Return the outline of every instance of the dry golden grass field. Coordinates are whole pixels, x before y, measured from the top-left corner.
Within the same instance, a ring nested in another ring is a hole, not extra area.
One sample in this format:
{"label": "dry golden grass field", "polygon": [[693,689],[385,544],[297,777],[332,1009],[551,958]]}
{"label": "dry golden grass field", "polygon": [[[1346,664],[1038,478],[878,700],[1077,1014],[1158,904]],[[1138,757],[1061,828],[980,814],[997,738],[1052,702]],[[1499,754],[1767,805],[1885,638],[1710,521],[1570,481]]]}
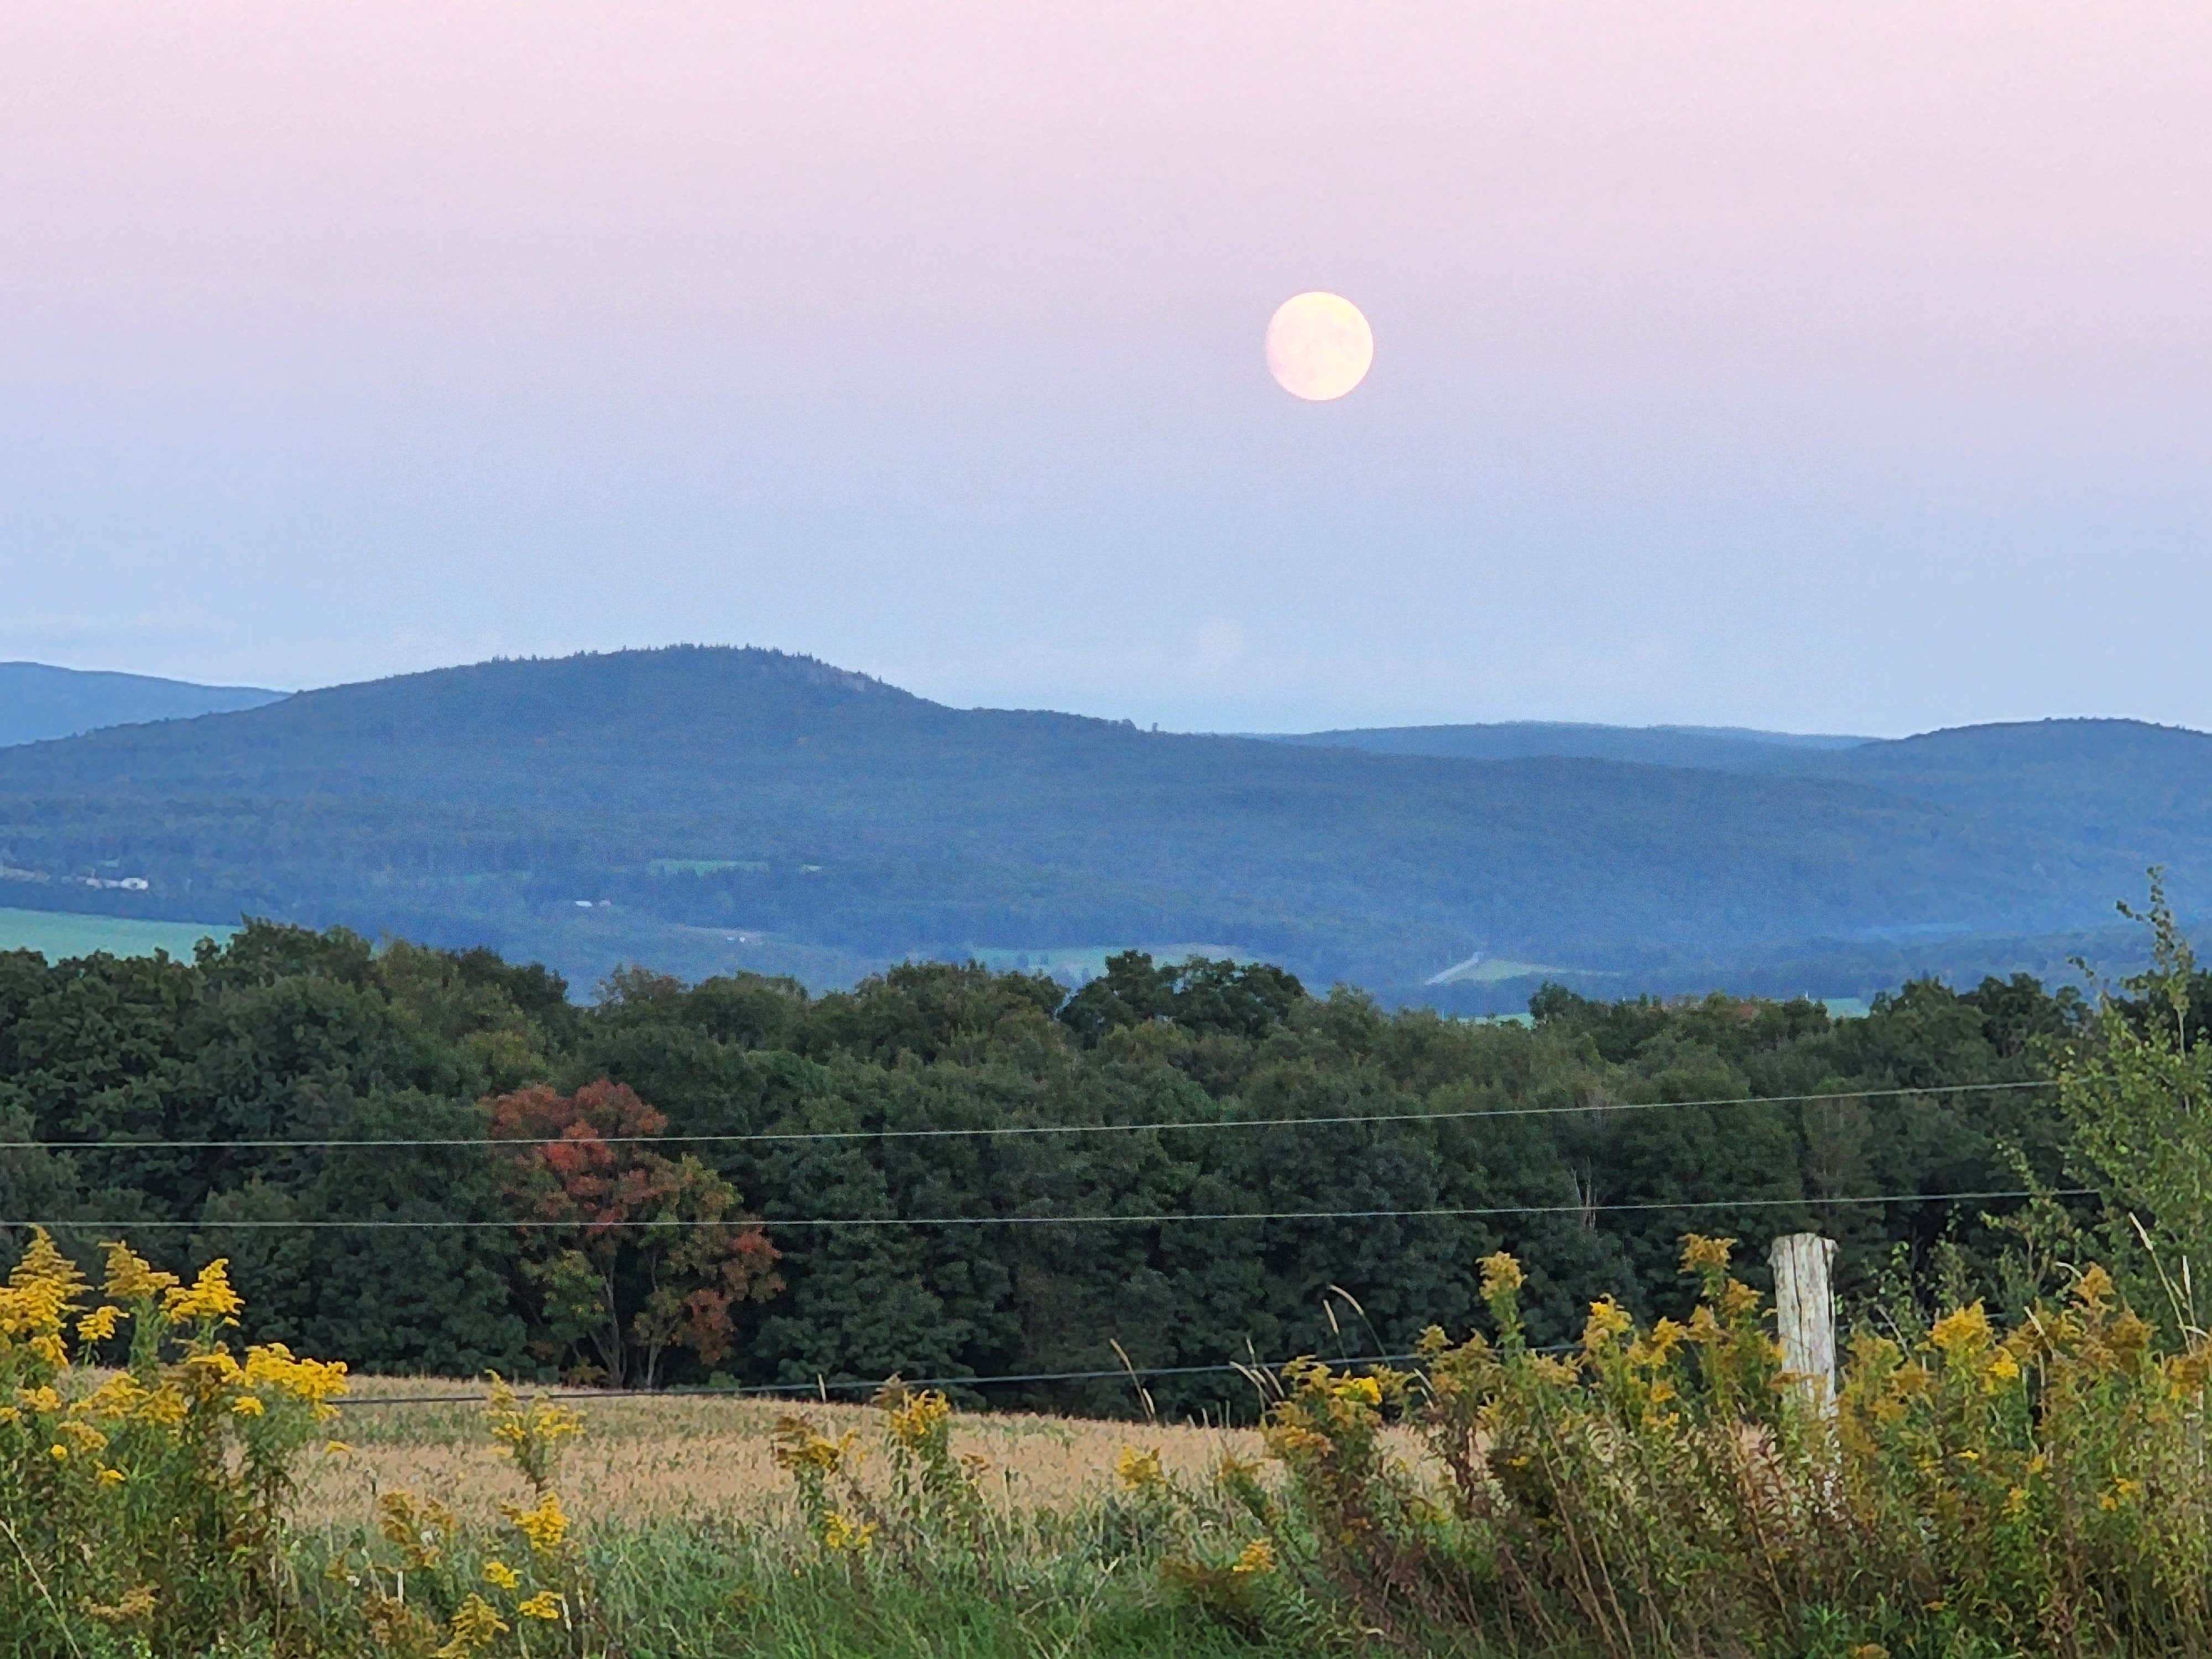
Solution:
{"label": "dry golden grass field", "polygon": [[[559,1486],[579,1522],[742,1516],[768,1522],[793,1516],[791,1478],[773,1462],[771,1437],[781,1417],[804,1414],[833,1439],[853,1429],[869,1452],[863,1474],[882,1478],[881,1412],[866,1405],[787,1399],[685,1396],[568,1400],[585,1414],[586,1430],[565,1449]],[[316,1528],[369,1522],[376,1492],[402,1487],[448,1504],[463,1522],[496,1522],[500,1503],[523,1500],[526,1488],[512,1464],[493,1452],[481,1406],[436,1398],[482,1394],[480,1384],[450,1380],[361,1377],[353,1389],[358,1398],[424,1398],[422,1405],[348,1405],[331,1431],[348,1449],[319,1458],[299,1493],[298,1519]],[[981,1487],[993,1504],[1014,1510],[1066,1509],[1111,1491],[1121,1451],[1133,1446],[1158,1451],[1164,1472],[1201,1484],[1227,1450],[1256,1462],[1262,1450],[1254,1431],[1084,1420],[1014,1413],[955,1415],[954,1450],[986,1460]]]}

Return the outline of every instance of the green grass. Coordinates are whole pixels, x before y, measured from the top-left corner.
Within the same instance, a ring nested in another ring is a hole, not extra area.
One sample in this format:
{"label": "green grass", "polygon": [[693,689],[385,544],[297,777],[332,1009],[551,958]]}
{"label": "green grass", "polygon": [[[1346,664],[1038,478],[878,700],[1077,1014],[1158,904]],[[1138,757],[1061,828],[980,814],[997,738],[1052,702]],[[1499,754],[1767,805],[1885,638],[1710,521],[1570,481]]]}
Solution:
{"label": "green grass", "polygon": [[[993,1570],[950,1547],[903,1564],[824,1562],[811,1546],[786,1532],[718,1517],[589,1529],[585,1546],[599,1606],[628,1659],[720,1659],[736,1654],[790,1659],[1309,1659],[1342,1648],[1312,1629],[1239,1632],[1209,1617],[1165,1586],[1157,1552],[1101,1553],[1082,1528],[1036,1545]],[[295,1570],[310,1599],[309,1625],[319,1648],[336,1654],[362,1651],[344,1607],[346,1595],[324,1578],[319,1540],[304,1540]],[[464,1554],[489,1553],[489,1540],[463,1539]]]}
{"label": "green grass", "polygon": [[189,960],[198,940],[208,937],[224,943],[238,931],[237,927],[210,923],[158,921],[100,915],[0,908],[0,951],[28,950],[54,961],[103,952],[118,957],[146,957],[162,951],[177,958]]}

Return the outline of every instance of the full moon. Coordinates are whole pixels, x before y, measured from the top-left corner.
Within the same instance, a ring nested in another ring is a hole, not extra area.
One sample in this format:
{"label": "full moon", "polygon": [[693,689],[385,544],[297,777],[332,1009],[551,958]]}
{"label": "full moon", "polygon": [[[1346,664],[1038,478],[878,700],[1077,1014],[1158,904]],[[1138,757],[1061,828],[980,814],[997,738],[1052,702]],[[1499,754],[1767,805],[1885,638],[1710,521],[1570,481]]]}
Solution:
{"label": "full moon", "polygon": [[1312,291],[1292,296],[1276,310],[1266,332],[1266,353],[1270,374],[1286,392],[1308,401],[1328,401],[1341,398],[1358,386],[1370,370],[1374,356],[1373,334],[1365,317],[1351,301],[1328,291]]}

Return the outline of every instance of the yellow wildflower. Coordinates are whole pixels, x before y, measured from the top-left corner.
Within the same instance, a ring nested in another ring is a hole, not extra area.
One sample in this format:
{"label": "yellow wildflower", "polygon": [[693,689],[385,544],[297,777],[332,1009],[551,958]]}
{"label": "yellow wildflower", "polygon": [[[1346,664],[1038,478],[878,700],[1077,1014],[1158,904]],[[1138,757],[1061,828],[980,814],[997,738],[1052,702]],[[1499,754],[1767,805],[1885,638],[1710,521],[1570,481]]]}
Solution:
{"label": "yellow wildflower", "polygon": [[1230,1570],[1235,1574],[1243,1576],[1262,1575],[1274,1571],[1277,1563],[1271,1540],[1262,1537],[1249,1542]]}
{"label": "yellow wildflower", "polygon": [[172,1319],[180,1322],[229,1321],[240,1310],[244,1304],[228,1281],[228,1259],[218,1258],[204,1267],[191,1287],[173,1286],[164,1294],[164,1310]]}
{"label": "yellow wildflower", "polygon": [[2099,1264],[2092,1264],[2081,1276],[2074,1286],[2071,1294],[2076,1304],[2087,1310],[2101,1310],[2115,1297],[2118,1290],[2109,1273]]}
{"label": "yellow wildflower", "polygon": [[69,1316],[82,1306],[77,1298],[86,1284],[72,1261],[60,1252],[43,1229],[36,1231],[0,1294],[0,1339],[21,1338],[48,1364],[61,1364],[58,1338]]}
{"label": "yellow wildflower", "polygon": [[108,1443],[107,1437],[87,1422],[72,1419],[58,1425],[54,1432],[61,1438],[68,1442],[80,1452],[96,1453],[105,1449]]}
{"label": "yellow wildflower", "polygon": [[479,1595],[471,1593],[454,1613],[451,1621],[451,1640],[435,1651],[434,1659],[469,1659],[469,1656],[488,1648],[511,1627],[498,1616],[495,1609]]}
{"label": "yellow wildflower", "polygon": [[940,1423],[950,1414],[951,1407],[945,1395],[933,1389],[910,1396],[905,1403],[889,1407],[889,1426],[893,1437],[907,1447],[918,1448],[930,1438]]}
{"label": "yellow wildflower", "polygon": [[542,1591],[519,1604],[518,1611],[522,1616],[548,1621],[561,1618],[564,1611],[563,1601],[551,1590]]}
{"label": "yellow wildflower", "polygon": [[486,1582],[501,1589],[512,1592],[519,1587],[520,1581],[520,1575],[514,1570],[495,1558],[486,1562],[483,1569],[483,1576]]}
{"label": "yellow wildflower", "polygon": [[112,1467],[103,1467],[99,1472],[97,1479],[101,1485],[109,1486],[118,1486],[125,1482],[125,1477],[122,1471]]}
{"label": "yellow wildflower", "polygon": [[1995,1351],[1983,1371],[1982,1386],[1984,1392],[1993,1394],[2021,1376],[2021,1368],[2016,1359],[2009,1351],[2001,1347]]}
{"label": "yellow wildflower", "polygon": [[78,1321],[77,1334],[81,1342],[89,1344],[102,1342],[112,1339],[116,1333],[123,1311],[112,1304],[105,1304]]}
{"label": "yellow wildflower", "polygon": [[1518,1291],[1525,1282],[1525,1275],[1518,1261],[1510,1253],[1500,1251],[1481,1259],[1479,1264],[1481,1274],[1480,1293],[1486,1301]]}
{"label": "yellow wildflower", "polygon": [[549,1553],[558,1549],[566,1536],[568,1522],[556,1492],[547,1492],[535,1507],[527,1510],[511,1504],[502,1506],[502,1511],[537,1552]]}
{"label": "yellow wildflower", "polygon": [[103,1288],[106,1296],[120,1303],[134,1304],[155,1301],[179,1284],[176,1275],[152,1269],[149,1264],[119,1241],[110,1241],[102,1245],[106,1253],[106,1273]]}
{"label": "yellow wildflower", "polygon": [[1732,1238],[1713,1238],[1692,1233],[1684,1237],[1680,1270],[1686,1274],[1707,1270],[1724,1271],[1729,1264],[1733,1249],[1738,1241]]}
{"label": "yellow wildflower", "polygon": [[263,1401],[257,1395],[247,1394],[239,1395],[233,1401],[230,1409],[234,1414],[242,1418],[256,1418],[264,1415],[266,1407]]}
{"label": "yellow wildflower", "polygon": [[1615,1340],[1633,1329],[1632,1316],[1613,1298],[1608,1297],[1589,1304],[1589,1313],[1582,1338],[1582,1345],[1587,1352],[1595,1352],[1610,1346]]}
{"label": "yellow wildflower", "polygon": [[55,1462],[65,1462],[70,1455],[68,1449],[63,1445],[57,1443],[50,1446],[49,1457]]}
{"label": "yellow wildflower", "polygon": [[831,1510],[823,1522],[822,1542],[826,1549],[857,1553],[864,1552],[870,1547],[876,1530],[874,1523],[855,1523],[838,1510]]}
{"label": "yellow wildflower", "polygon": [[1122,1487],[1133,1491],[1142,1491],[1159,1485],[1164,1480],[1158,1450],[1123,1447],[1117,1458],[1116,1476]]}
{"label": "yellow wildflower", "polygon": [[788,1415],[780,1418],[773,1437],[772,1457],[780,1468],[817,1470],[825,1474],[836,1472],[849,1456],[857,1462],[854,1444],[858,1434],[853,1431],[834,1442],[817,1433],[811,1420],[802,1416]]}
{"label": "yellow wildflower", "polygon": [[103,1605],[94,1602],[86,1604],[86,1610],[91,1616],[106,1623],[129,1623],[143,1618],[151,1613],[156,1606],[156,1598],[151,1587],[140,1585],[125,1593],[113,1605]]}
{"label": "yellow wildflower", "polygon": [[143,1419],[164,1427],[173,1428],[181,1425],[190,1413],[190,1402],[174,1382],[166,1381],[146,1395],[138,1409],[138,1414]]}
{"label": "yellow wildflower", "polygon": [[1983,1304],[1978,1300],[1968,1307],[1954,1311],[1936,1323],[1929,1338],[1929,1346],[1952,1357],[1981,1352],[1991,1341],[1992,1331]]}
{"label": "yellow wildflower", "polygon": [[1340,1399],[1352,1401],[1370,1407],[1379,1406],[1382,1400],[1382,1389],[1378,1379],[1370,1376],[1346,1376],[1337,1380],[1332,1386],[1332,1392]]}

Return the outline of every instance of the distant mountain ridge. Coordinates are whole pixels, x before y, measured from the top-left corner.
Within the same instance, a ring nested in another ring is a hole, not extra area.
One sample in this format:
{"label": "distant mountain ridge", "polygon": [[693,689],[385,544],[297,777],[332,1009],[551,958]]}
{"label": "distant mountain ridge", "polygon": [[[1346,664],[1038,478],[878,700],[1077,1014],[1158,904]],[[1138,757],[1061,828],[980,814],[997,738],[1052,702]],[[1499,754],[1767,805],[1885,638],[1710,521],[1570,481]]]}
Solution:
{"label": "distant mountain ridge", "polygon": [[203,685],[124,672],[71,670],[29,662],[0,662],[0,747],[67,738],[117,725],[194,718],[209,714],[238,712],[280,700],[288,694],[257,688]]}
{"label": "distant mountain ridge", "polygon": [[[508,659],[311,692],[198,720],[125,726],[0,752],[0,903],[64,908],[93,883],[143,880],[145,892],[96,891],[115,914],[221,921],[247,912],[538,955],[588,983],[617,960],[694,972],[778,965],[823,983],[905,956],[1081,950],[1144,939],[1222,940],[1325,984],[1424,996],[1423,982],[1480,951],[1486,962],[1557,965],[1626,990],[1720,982],[1758,963],[1793,976],[1791,988],[1857,994],[1852,982],[1796,985],[1817,963],[1965,960],[1961,939],[2018,939],[2108,927],[2113,900],[2140,895],[2146,865],[2168,866],[2178,899],[2212,893],[2212,737],[2130,721],[1963,728],[1896,742],[1662,732],[1678,763],[1601,755],[1462,756],[1141,731],[1127,723],[1037,711],[952,708],[806,657],[757,650],[689,647],[525,661]],[[1510,981],[1443,988],[1455,996],[1525,997]],[[1719,748],[1739,763],[1678,763]]]}
{"label": "distant mountain ridge", "polygon": [[1547,757],[1582,758],[1730,771],[1763,769],[1770,750],[1829,750],[1855,748],[1877,740],[1862,737],[1784,733],[1741,728],[1664,726],[1631,727],[1577,723],[1525,721],[1488,724],[1345,729],[1279,737],[1273,740],[1304,746],[1355,748],[1370,752],[1481,760],[1504,760]]}

